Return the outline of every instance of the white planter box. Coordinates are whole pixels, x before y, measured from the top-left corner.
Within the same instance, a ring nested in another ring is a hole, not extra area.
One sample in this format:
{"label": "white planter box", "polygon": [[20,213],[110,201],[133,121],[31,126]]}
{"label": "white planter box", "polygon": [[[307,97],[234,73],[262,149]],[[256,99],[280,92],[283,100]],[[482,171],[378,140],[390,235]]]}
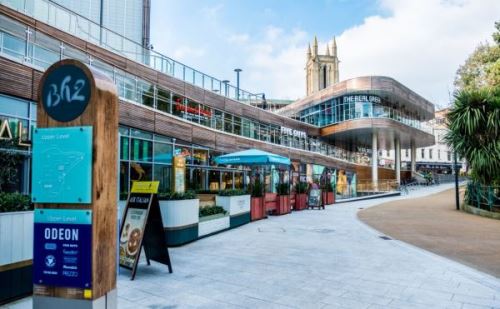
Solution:
{"label": "white planter box", "polygon": [[203,236],[219,231],[226,229],[230,227],[230,220],[229,216],[225,216],[220,218],[204,221],[199,223],[198,230],[198,235],[199,237]]}
{"label": "white planter box", "polygon": [[12,212],[0,213],[0,266],[4,265],[32,259],[33,257],[33,211],[25,211],[21,212]]}
{"label": "white planter box", "polygon": [[199,222],[199,199],[192,199],[188,200],[177,200],[159,201],[161,214],[164,228],[169,228],[186,226],[196,224]]}
{"label": "white planter box", "polygon": [[231,216],[243,213],[250,212],[250,195],[228,196],[222,196],[216,195],[216,205],[224,208],[229,214]]}

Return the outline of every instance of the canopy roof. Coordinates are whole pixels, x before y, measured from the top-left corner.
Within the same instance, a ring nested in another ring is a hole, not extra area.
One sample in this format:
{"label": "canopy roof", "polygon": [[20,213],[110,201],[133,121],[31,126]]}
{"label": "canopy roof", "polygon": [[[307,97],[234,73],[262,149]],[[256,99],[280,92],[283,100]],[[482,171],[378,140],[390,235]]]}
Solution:
{"label": "canopy roof", "polygon": [[256,149],[250,149],[246,150],[224,155],[216,157],[214,161],[218,164],[233,165],[291,165],[290,159],[285,157],[263,151]]}

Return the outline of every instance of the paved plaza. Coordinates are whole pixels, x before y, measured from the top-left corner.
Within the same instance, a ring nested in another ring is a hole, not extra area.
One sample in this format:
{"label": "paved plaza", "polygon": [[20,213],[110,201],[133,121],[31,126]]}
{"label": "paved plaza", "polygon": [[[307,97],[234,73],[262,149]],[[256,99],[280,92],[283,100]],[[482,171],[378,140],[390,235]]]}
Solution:
{"label": "paved plaza", "polygon": [[[143,261],[138,270],[136,280],[130,281],[128,272],[124,271],[120,274],[118,284],[119,308],[368,308],[500,308],[500,280],[466,266],[396,240],[386,240],[380,237],[384,235],[370,228],[357,218],[358,208],[367,208],[390,200],[413,198],[449,189],[452,185],[444,185],[410,192],[409,196],[396,197],[333,205],[324,210],[309,210],[278,217],[272,217],[177,248],[170,250],[175,273],[169,275],[166,267],[155,263],[147,267]],[[25,300],[12,307],[17,308],[30,306],[30,300]]]}

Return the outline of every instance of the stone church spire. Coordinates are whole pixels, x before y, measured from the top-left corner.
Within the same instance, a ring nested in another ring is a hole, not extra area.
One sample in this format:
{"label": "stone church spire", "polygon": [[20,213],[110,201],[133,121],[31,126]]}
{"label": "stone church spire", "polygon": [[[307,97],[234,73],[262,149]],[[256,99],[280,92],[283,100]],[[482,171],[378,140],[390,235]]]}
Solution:
{"label": "stone church spire", "polygon": [[336,38],[334,37],[331,45],[327,43],[325,54],[320,55],[318,52],[318,40],[316,35],[314,38],[311,51],[311,44],[308,45],[306,71],[306,87],[307,95],[312,94],[339,82],[339,67],[338,69],[339,61],[337,55],[337,49]]}

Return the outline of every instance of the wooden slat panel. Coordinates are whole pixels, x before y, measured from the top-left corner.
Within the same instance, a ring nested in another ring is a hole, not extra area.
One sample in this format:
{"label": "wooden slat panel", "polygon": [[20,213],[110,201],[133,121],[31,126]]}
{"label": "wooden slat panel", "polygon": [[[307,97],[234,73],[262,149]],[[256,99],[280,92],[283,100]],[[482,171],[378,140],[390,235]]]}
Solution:
{"label": "wooden slat panel", "polygon": [[155,133],[162,134],[171,137],[186,141],[187,142],[192,142],[192,133],[193,125],[180,120],[173,117],[157,113],[155,116]]}
{"label": "wooden slat panel", "polygon": [[204,94],[204,101],[207,105],[220,110],[223,110],[225,106],[225,98],[221,96],[209,91],[205,91]]}
{"label": "wooden slat panel", "polygon": [[67,44],[71,45],[78,48],[82,50],[85,50],[86,46],[86,42],[74,36],[55,28],[48,25],[42,22],[38,21],[36,21],[36,23],[35,28],[43,32],[51,37],[56,38],[61,41],[62,41]]}
{"label": "wooden slat panel", "polygon": [[248,105],[242,105],[241,114],[244,117],[251,118],[255,120],[258,120],[259,116],[259,111],[258,109]]}
{"label": "wooden slat panel", "polygon": [[231,101],[233,100],[226,99],[225,102],[225,111],[232,113],[236,115],[242,115],[243,104],[240,104],[242,103]]}
{"label": "wooden slat panel", "polygon": [[139,63],[130,60],[126,60],[126,70],[129,72],[133,72],[133,74],[152,83],[157,83],[158,77],[159,72],[153,69]]}
{"label": "wooden slat panel", "polygon": [[192,141],[193,143],[201,145],[212,148],[215,148],[216,143],[216,133],[213,131],[195,126],[193,126],[192,131]]}
{"label": "wooden slat panel", "polygon": [[0,57],[0,93],[8,94],[20,97],[27,99],[32,99],[32,89],[33,69],[9,60]]}
{"label": "wooden slat panel", "polygon": [[199,103],[204,103],[205,91],[204,89],[195,86],[188,83],[185,83],[185,88],[184,86],[185,92],[185,96]]}
{"label": "wooden slat panel", "polygon": [[227,135],[223,133],[217,133],[216,136],[216,149],[219,151],[228,152],[228,153],[236,151],[236,147],[235,146],[237,145],[236,140],[237,139],[233,136]]}
{"label": "wooden slat panel", "polygon": [[155,120],[155,112],[145,108],[135,105],[131,103],[120,101],[119,107],[120,123],[126,125],[136,128],[153,132],[155,128],[154,118]]}
{"label": "wooden slat panel", "polygon": [[168,89],[180,95],[184,95],[184,87],[185,83],[184,82],[164,74],[158,74],[158,82],[161,87],[164,88]]}
{"label": "wooden slat panel", "polygon": [[35,70],[33,70],[33,79],[32,77],[33,83],[32,100],[38,102],[39,98],[39,87],[40,81],[42,77],[43,73]]}

